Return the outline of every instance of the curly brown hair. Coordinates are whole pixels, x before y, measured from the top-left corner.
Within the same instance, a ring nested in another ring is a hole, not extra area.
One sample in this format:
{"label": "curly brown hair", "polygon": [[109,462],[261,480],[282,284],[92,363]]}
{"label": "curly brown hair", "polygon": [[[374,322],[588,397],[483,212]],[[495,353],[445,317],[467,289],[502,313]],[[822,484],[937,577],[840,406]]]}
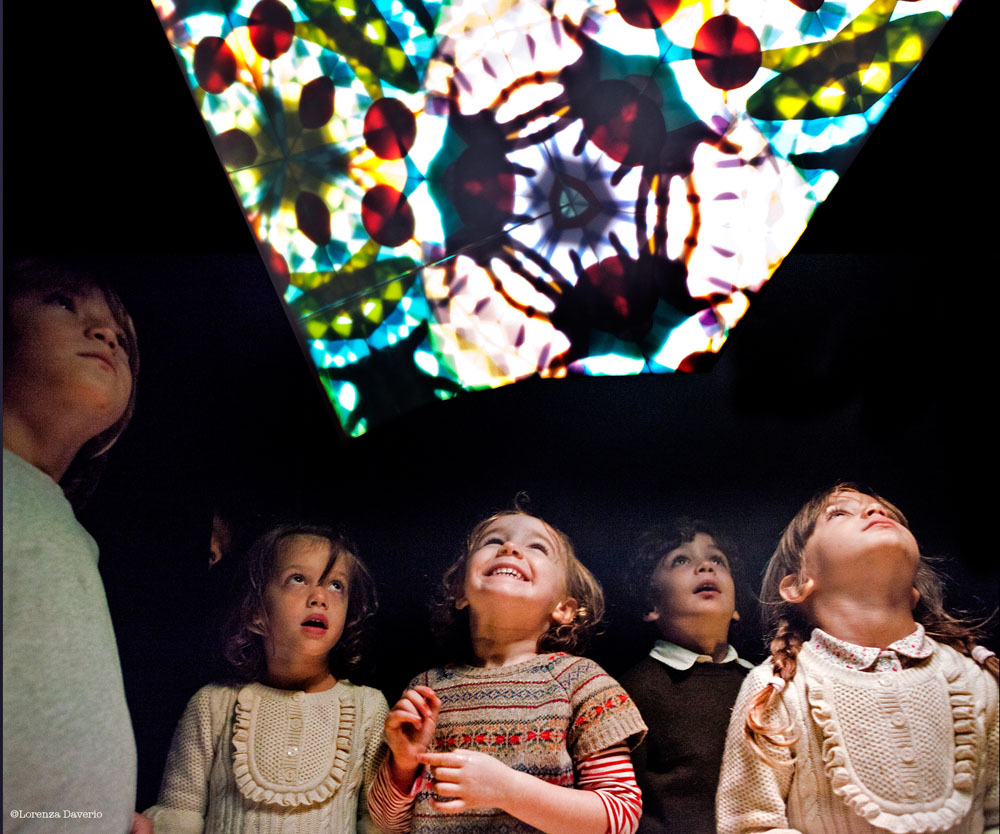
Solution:
{"label": "curly brown hair", "polygon": [[362,667],[366,642],[366,624],[378,609],[374,582],[365,564],[355,555],[356,550],[344,534],[329,527],[311,524],[283,524],[270,529],[252,544],[246,555],[242,592],[229,620],[224,637],[224,656],[241,680],[262,680],[267,671],[264,639],[260,623],[266,623],[265,591],[274,574],[278,557],[288,540],[299,537],[323,539],[330,544],[330,556],[323,574],[327,573],[343,558],[348,566],[348,610],[341,638],[329,653],[329,668],[337,679],[347,678]]}
{"label": "curly brown hair", "polygon": [[650,526],[642,531],[637,540],[634,553],[630,561],[630,589],[639,615],[643,617],[654,610],[656,603],[656,589],[653,579],[659,564],[670,552],[687,543],[692,542],[699,533],[710,536],[717,547],[726,556],[738,595],[740,587],[736,581],[740,560],[734,543],[724,530],[702,520],[679,516],[663,523]]}
{"label": "curly brown hair", "polygon": [[[857,493],[869,496],[880,503],[890,517],[909,529],[908,520],[897,507],[874,491],[849,482],[843,482],[817,493],[798,512],[784,530],[776,550],[768,564],[762,584],[761,597],[764,624],[767,630],[773,673],[787,683],[794,677],[797,667],[797,655],[803,643],[808,639],[814,624],[808,619],[806,606],[786,601],[780,593],[780,583],[786,576],[798,574],[802,567],[803,552],[829,499],[841,493]],[[949,614],[945,609],[942,577],[929,557],[921,553],[914,582],[920,597],[913,611],[914,620],[923,626],[928,636],[970,657],[980,635],[980,626]],[[783,747],[792,746],[796,740],[789,727],[774,727],[764,717],[778,699],[780,688],[768,683],[752,702],[746,718],[745,736],[754,751],[769,764],[781,764],[766,752],[763,742]],[[982,664],[997,679],[1000,663],[994,655]]]}
{"label": "curly brown hair", "polygon": [[548,530],[557,543],[558,553],[566,568],[566,594],[577,602],[577,606],[573,620],[565,624],[552,623],[547,631],[539,638],[537,648],[539,652],[573,652],[583,650],[598,628],[604,613],[604,595],[600,583],[579,560],[567,535],[542,519],[515,506],[513,509],[496,512],[475,525],[467,536],[463,552],[445,571],[438,597],[432,606],[432,629],[442,645],[451,656],[472,660],[472,649],[468,608],[458,609],[455,604],[463,598],[468,560],[475,551],[484,532],[497,520],[505,516],[520,515],[538,519]]}

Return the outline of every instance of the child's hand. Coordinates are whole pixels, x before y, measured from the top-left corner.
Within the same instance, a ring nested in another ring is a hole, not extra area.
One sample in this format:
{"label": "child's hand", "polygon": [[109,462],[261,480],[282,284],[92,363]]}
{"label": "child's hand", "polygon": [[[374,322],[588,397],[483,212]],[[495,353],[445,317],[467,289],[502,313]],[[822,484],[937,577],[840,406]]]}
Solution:
{"label": "child's hand", "polygon": [[459,749],[448,753],[424,753],[419,758],[419,762],[431,768],[434,794],[442,799],[434,798],[430,800],[432,807],[441,813],[457,813],[468,809],[491,808],[507,810],[504,806],[513,798],[512,781],[518,775],[515,771],[497,759],[483,752]]}
{"label": "child's hand", "polygon": [[406,691],[390,711],[386,719],[385,730],[386,740],[392,754],[390,763],[393,779],[399,788],[406,788],[405,793],[412,784],[420,764],[418,757],[427,751],[433,740],[441,704],[440,700],[431,687],[419,685]]}

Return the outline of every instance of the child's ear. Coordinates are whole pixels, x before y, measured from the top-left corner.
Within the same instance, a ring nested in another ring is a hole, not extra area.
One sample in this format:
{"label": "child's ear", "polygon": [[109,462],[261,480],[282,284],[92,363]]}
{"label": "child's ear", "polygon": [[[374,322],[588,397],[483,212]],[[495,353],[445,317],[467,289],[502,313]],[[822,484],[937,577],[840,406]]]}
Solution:
{"label": "child's ear", "polygon": [[814,581],[810,578],[803,579],[797,574],[789,574],[780,581],[779,588],[779,592],[783,600],[790,603],[797,604],[803,602],[810,596],[814,589]]}
{"label": "child's ear", "polygon": [[456,610],[461,610],[468,606],[468,601],[465,597],[461,597],[455,601],[454,606]]}
{"label": "child's ear", "polygon": [[258,617],[253,620],[247,629],[252,633],[264,636],[265,634],[265,626],[263,620]]}
{"label": "child's ear", "polygon": [[568,597],[558,603],[552,613],[551,618],[557,623],[561,625],[567,625],[573,622],[578,609],[578,604],[576,599],[572,597]]}
{"label": "child's ear", "polygon": [[644,622],[653,622],[657,621],[660,617],[660,612],[654,608],[646,613],[644,614],[642,618]]}
{"label": "child's ear", "polygon": [[739,621],[740,619],[740,615],[738,611],[734,609],[732,617],[732,621]]}
{"label": "child's ear", "polygon": [[921,595],[919,590],[915,587],[911,589],[911,611],[915,609],[920,599]]}

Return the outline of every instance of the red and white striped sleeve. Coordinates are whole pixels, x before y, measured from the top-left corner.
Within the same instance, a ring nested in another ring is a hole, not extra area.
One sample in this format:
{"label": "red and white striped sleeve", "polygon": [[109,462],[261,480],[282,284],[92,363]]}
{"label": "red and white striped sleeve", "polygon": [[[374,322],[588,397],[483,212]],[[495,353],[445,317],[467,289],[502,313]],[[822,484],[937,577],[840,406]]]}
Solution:
{"label": "red and white striped sleeve", "polygon": [[641,793],[635,777],[628,746],[621,743],[594,754],[582,760],[576,765],[577,788],[596,792],[605,807],[609,823],[606,834],[635,834],[642,811]]}
{"label": "red and white striped sleeve", "polygon": [[390,754],[382,762],[369,788],[367,801],[369,816],[376,825],[389,834],[402,834],[409,831],[414,800],[420,789],[423,778],[422,771],[418,775],[409,793],[405,793],[398,788],[392,778],[389,763]]}

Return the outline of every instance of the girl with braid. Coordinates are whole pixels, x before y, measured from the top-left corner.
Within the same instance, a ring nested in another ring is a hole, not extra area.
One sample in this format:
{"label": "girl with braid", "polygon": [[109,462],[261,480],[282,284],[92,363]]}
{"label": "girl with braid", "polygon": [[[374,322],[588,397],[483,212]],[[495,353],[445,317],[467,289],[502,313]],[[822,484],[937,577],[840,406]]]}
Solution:
{"label": "girl with braid", "polygon": [[808,502],[788,525],[767,568],[761,593],[766,622],[772,630],[771,657],[747,676],[738,699],[728,733],[717,799],[718,831],[847,834],[865,832],[977,834],[998,826],[998,657],[975,641],[972,628],[944,611],[940,579],[922,555],[901,511],[878,496],[844,484],[828,489]]}

